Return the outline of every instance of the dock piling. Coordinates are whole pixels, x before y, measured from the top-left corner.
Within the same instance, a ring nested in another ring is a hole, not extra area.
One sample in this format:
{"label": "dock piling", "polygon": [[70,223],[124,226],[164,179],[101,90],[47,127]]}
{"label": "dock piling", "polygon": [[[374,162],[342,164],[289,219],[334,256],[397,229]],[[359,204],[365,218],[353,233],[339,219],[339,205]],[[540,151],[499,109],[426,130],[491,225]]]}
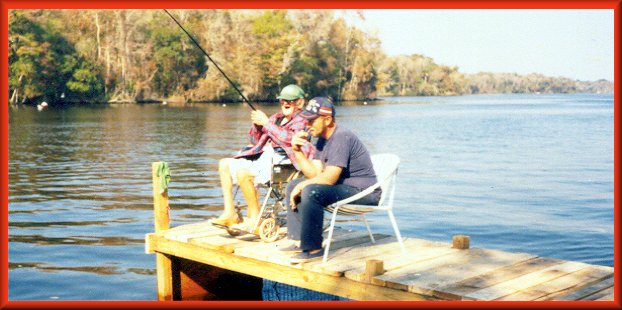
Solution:
{"label": "dock piling", "polygon": [[[154,200],[154,216],[155,232],[157,233],[169,229],[170,222],[169,213],[168,190],[160,191],[160,186],[161,180],[158,174],[158,169],[163,162],[152,162],[152,169],[153,196]],[[167,300],[173,300],[173,293],[171,277],[172,271],[172,265],[171,258],[167,255],[160,253],[156,253],[157,292],[158,300],[164,301]]]}
{"label": "dock piling", "polygon": [[371,282],[371,279],[376,276],[384,274],[385,271],[384,266],[384,262],[381,260],[374,259],[370,259],[366,261],[365,273],[364,271],[365,282]]}
{"label": "dock piling", "polygon": [[464,250],[470,248],[470,237],[465,235],[454,235],[452,239],[453,239],[453,248]]}

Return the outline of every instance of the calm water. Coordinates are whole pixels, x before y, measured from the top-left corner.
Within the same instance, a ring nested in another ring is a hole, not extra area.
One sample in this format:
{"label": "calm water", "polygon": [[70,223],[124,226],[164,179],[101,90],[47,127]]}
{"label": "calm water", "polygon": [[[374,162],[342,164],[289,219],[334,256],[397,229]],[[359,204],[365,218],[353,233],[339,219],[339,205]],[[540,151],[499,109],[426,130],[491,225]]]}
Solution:
{"label": "calm water", "polygon": [[[151,162],[162,160],[170,163],[173,175],[170,190],[172,226],[201,221],[218,214],[222,203],[217,174],[217,160],[232,154],[245,143],[250,111],[247,106],[198,104],[184,107],[149,105],[130,105],[50,109],[40,112],[33,108],[9,110],[9,300],[155,300],[155,255],[144,254],[144,235],[153,231],[151,180]],[[443,98],[421,97],[386,98],[384,102],[365,105],[346,105],[338,107],[338,123],[357,131],[372,153],[391,151],[402,157],[396,195],[398,223],[403,235],[448,242],[454,234],[470,234],[472,246],[531,253],[547,257],[613,266],[613,97],[609,95],[492,95]],[[393,233],[383,214],[371,226],[376,232]],[[261,107],[271,114],[277,107]]]}

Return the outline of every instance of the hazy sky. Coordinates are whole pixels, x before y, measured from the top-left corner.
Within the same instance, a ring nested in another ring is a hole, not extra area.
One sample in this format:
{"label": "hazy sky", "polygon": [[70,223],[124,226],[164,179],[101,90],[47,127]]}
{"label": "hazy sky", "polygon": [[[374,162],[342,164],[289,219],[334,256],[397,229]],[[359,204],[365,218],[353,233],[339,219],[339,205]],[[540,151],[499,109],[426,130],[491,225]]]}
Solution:
{"label": "hazy sky", "polygon": [[422,54],[432,58],[439,64],[458,66],[461,73],[474,73],[483,71],[525,74],[535,72],[550,76],[561,76],[582,80],[595,80],[603,78],[613,81],[614,69],[614,19],[613,10],[564,10],[558,9],[540,10],[432,10],[380,9],[382,10],[364,10],[365,21],[360,20],[353,12],[347,12],[348,19],[362,29],[371,34],[376,33],[380,37],[384,51],[389,55],[407,54]]}

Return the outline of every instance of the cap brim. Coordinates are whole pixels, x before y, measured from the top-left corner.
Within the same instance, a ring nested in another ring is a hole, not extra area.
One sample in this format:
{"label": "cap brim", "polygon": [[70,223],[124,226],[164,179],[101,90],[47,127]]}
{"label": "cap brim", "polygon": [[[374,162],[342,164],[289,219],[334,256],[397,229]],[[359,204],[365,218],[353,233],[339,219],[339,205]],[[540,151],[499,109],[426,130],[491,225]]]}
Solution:
{"label": "cap brim", "polygon": [[314,113],[311,113],[305,110],[300,113],[300,116],[306,119],[311,120],[315,119],[315,118],[319,117],[319,115]]}
{"label": "cap brim", "polygon": [[282,96],[277,96],[277,99],[281,99],[290,101],[294,100],[299,99],[298,97]]}

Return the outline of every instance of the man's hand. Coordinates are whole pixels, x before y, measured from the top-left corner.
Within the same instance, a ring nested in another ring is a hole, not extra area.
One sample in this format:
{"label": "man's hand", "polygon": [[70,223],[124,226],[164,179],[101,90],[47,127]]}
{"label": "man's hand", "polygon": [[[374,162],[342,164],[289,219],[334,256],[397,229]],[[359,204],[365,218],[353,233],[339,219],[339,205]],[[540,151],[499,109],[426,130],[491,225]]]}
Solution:
{"label": "man's hand", "polygon": [[256,110],[251,112],[251,119],[253,123],[260,126],[264,126],[268,122],[268,118],[266,114],[263,112],[259,110]]}
{"label": "man's hand", "polygon": [[307,132],[303,131],[297,131],[293,136],[291,141],[292,149],[292,150],[296,152],[300,152],[301,148],[304,144],[308,143],[308,138],[309,134]]}
{"label": "man's hand", "polygon": [[290,194],[290,206],[292,210],[295,210],[297,208],[296,203],[295,201],[299,198],[303,189],[305,185],[303,183],[305,182],[300,182],[302,183],[297,184],[294,188]]}

